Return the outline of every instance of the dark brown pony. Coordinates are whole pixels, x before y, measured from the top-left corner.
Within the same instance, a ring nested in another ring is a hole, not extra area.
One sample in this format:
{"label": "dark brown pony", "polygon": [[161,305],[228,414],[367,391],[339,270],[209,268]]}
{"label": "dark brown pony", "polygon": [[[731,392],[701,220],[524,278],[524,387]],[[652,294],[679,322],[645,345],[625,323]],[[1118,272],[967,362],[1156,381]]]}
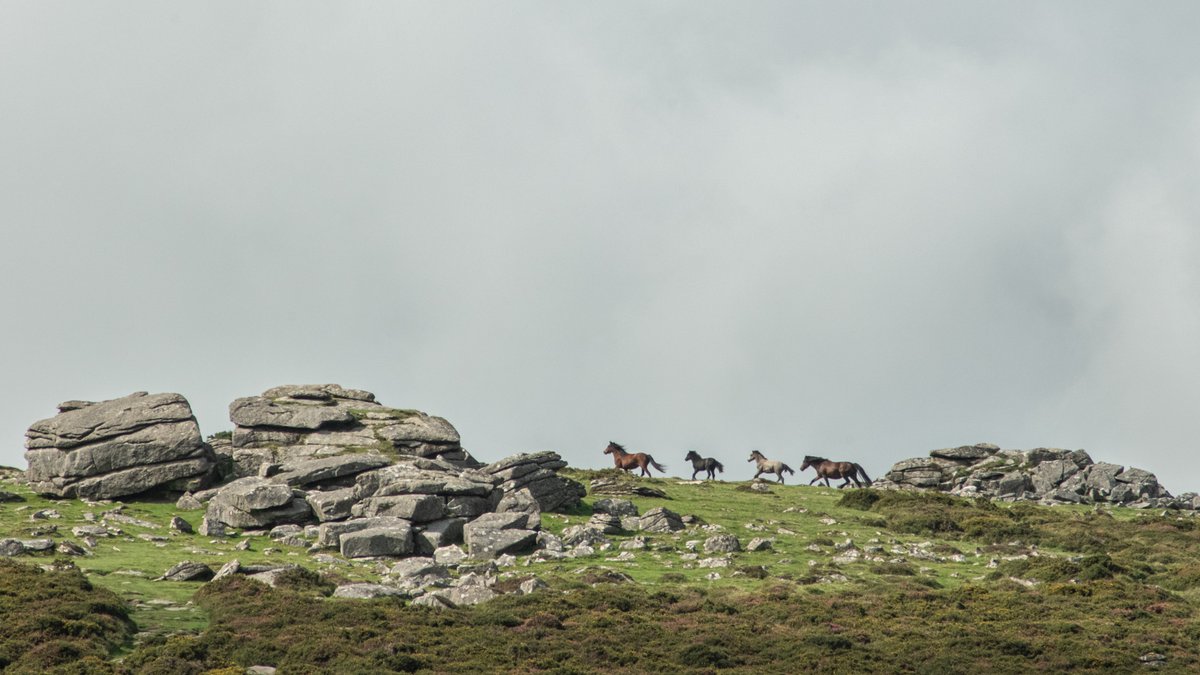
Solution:
{"label": "dark brown pony", "polygon": [[801,467],[802,472],[810,466],[816,471],[817,475],[809,484],[812,485],[819,480],[824,479],[826,487],[831,487],[828,479],[845,479],[844,484],[838,485],[839,489],[849,486],[852,480],[856,487],[864,487],[863,483],[858,480],[859,474],[868,486],[872,482],[863,468],[859,464],[851,462],[836,462],[820,457],[806,456]]}
{"label": "dark brown pony", "polygon": [[642,476],[651,476],[647,467],[651,466],[657,470],[665,473],[666,467],[656,462],[651,455],[644,453],[629,453],[620,445],[614,442],[610,442],[603,454],[612,454],[616,468],[629,471],[635,468],[640,468]]}

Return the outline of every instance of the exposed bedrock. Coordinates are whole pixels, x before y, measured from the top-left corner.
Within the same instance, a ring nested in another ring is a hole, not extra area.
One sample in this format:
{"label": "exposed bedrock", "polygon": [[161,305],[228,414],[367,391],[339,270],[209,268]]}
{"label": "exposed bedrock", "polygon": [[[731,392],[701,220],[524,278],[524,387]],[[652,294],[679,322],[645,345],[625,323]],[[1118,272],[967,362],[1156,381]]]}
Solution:
{"label": "exposed bedrock", "polygon": [[1193,493],[1173,497],[1158,481],[1154,474],[1139,468],[1094,461],[1086,451],[1051,448],[1038,448],[1026,451],[1001,449],[993,444],[980,444],[931,451],[928,458],[914,458],[896,462],[888,473],[874,483],[876,487],[932,489],[965,496],[976,495],[1008,500],[1028,500],[1046,503],[1110,503],[1146,508],[1195,508]]}
{"label": "exposed bedrock", "polygon": [[419,411],[387,407],[377,402],[373,393],[332,384],[286,385],[269,389],[260,395],[240,398],[230,404],[230,418],[235,427],[228,442],[215,445],[217,451],[227,458],[228,471],[235,477],[259,474],[260,467],[292,460],[360,452],[371,452],[395,458],[416,457],[438,459],[466,468],[480,466],[462,447],[459,433],[448,420]]}

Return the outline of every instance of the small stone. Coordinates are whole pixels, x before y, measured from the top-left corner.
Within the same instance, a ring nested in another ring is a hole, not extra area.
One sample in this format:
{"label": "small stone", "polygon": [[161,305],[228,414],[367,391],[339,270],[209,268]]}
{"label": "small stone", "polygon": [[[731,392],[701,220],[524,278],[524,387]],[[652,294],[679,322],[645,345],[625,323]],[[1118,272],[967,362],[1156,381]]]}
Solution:
{"label": "small stone", "polygon": [[183,519],[177,516],[172,516],[169,526],[172,530],[185,534],[190,534],[194,533],[194,529],[190,523]]}
{"label": "small stone", "polygon": [[519,593],[526,595],[542,589],[548,588],[548,584],[536,577],[522,582],[519,587]]}
{"label": "small stone", "polygon": [[751,552],[770,550],[773,548],[773,539],[769,538],[761,538],[757,537],[750,540],[746,547],[746,551]]}
{"label": "small stone", "polygon": [[440,564],[447,565],[456,565],[462,563],[468,556],[459,545],[450,545],[448,546],[440,547],[435,550],[433,556],[435,561]]}

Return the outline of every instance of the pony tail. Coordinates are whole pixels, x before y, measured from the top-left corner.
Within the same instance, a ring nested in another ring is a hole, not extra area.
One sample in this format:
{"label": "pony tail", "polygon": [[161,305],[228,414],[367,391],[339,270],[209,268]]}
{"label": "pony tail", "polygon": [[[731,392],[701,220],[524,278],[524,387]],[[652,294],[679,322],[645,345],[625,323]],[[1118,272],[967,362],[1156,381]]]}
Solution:
{"label": "pony tail", "polygon": [[783,464],[781,470],[788,472],[790,474],[795,474],[795,472],[792,468],[785,464]]}
{"label": "pony tail", "polygon": [[720,472],[723,473],[724,468],[722,464],[719,462],[715,462],[716,469]]}
{"label": "pony tail", "polygon": [[861,465],[856,463],[854,465],[858,472],[860,472],[867,485],[871,485],[873,481],[869,477]]}
{"label": "pony tail", "polygon": [[657,470],[664,473],[667,471],[666,466],[659,463],[655,461],[651,455],[647,454],[646,457],[650,465],[654,467]]}

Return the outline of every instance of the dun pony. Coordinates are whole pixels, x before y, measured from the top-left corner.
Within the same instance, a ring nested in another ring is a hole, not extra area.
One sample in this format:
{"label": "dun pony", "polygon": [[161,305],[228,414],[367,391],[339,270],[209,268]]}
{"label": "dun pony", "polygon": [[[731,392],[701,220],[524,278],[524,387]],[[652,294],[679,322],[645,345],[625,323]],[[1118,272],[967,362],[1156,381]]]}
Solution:
{"label": "dun pony", "polygon": [[784,471],[794,475],[795,471],[781,461],[768,459],[760,452],[756,450],[751,452],[749,460],[757,463],[757,471],[753,479],[757,479],[761,474],[768,473],[772,473],[777,475],[779,483],[784,483]]}

